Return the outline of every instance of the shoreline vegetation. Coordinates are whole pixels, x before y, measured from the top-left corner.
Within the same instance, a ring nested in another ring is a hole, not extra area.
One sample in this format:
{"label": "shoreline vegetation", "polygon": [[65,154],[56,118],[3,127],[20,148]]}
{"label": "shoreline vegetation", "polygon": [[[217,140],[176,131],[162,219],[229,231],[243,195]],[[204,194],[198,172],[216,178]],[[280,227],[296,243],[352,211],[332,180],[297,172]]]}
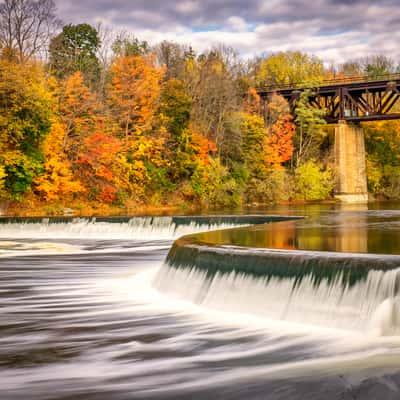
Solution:
{"label": "shoreline vegetation", "polygon": [[[343,204],[338,200],[329,197],[329,199],[308,201],[301,200],[280,202],[281,203],[257,203],[245,204],[237,207],[223,208],[203,208],[198,205],[165,205],[161,206],[143,205],[130,205],[119,206],[104,204],[71,203],[67,204],[62,203],[52,204],[45,202],[41,203],[33,202],[13,203],[6,206],[0,204],[0,218],[37,218],[60,217],[93,218],[91,217],[119,217],[162,216],[187,215],[203,215],[224,214],[228,213],[235,214],[240,214],[249,212],[252,214],[263,213],[266,211],[271,212],[276,208],[284,207],[309,206],[331,206]],[[392,200],[382,200],[370,199],[375,204],[383,204]],[[354,204],[353,207],[362,206],[366,206]]]}
{"label": "shoreline vegetation", "polygon": [[[318,110],[309,105],[310,89],[302,92],[295,117],[290,115],[287,101],[276,95],[268,105],[268,117],[265,122],[257,89],[270,85],[302,84],[310,88],[325,80],[368,75],[372,77],[400,71],[399,63],[387,57],[378,55],[352,60],[340,65],[326,67],[322,59],[296,51],[275,53],[244,60],[234,49],[220,46],[198,54],[191,46],[167,41],[151,45],[126,32],[119,33],[103,26],[94,27],[85,23],[60,27],[53,1],[47,1],[45,9],[35,9],[35,16],[30,16],[37,2],[22,0],[17,9],[0,9],[0,208],[9,215],[46,216],[72,214],[79,216],[130,214],[176,210],[244,209],[247,205],[292,203],[331,200],[335,181],[333,162],[334,127],[324,123],[324,110]],[[363,123],[366,141],[368,190],[376,199],[400,199],[400,121]],[[30,31],[22,32],[17,18],[31,18]]]}
{"label": "shoreline vegetation", "polygon": [[[248,209],[253,213],[260,208],[264,209],[272,206],[266,202],[265,204],[254,204],[239,208],[231,209],[203,209],[198,207],[186,208],[188,207],[166,206],[158,207],[150,206],[132,207],[134,208],[109,206],[96,208],[89,205],[82,208],[69,208],[64,205],[58,206],[39,205],[35,204],[35,209],[30,208],[12,207],[2,214],[0,212],[0,218],[37,218],[60,217],[92,218],[99,217],[115,217],[122,216],[126,217],[157,216],[190,215],[217,214],[225,214],[228,212],[234,214],[239,214]],[[322,204],[337,204],[337,201],[330,199],[328,200],[304,202],[300,201],[296,202],[280,203],[275,206],[288,206]]]}

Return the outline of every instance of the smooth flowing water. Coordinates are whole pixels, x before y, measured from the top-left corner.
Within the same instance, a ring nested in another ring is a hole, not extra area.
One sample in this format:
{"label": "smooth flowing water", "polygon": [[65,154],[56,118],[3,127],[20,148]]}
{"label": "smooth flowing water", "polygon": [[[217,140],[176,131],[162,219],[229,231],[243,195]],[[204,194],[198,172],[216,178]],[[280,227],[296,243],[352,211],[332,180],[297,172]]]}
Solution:
{"label": "smooth flowing water", "polygon": [[[306,220],[261,225],[248,229],[226,229],[270,220],[254,217],[208,218],[141,218],[3,221],[0,225],[0,399],[265,399],[400,399],[400,342],[397,300],[399,259],[400,212],[395,210],[323,210],[312,208],[295,210],[275,210],[282,214],[311,215]],[[168,264],[164,261],[175,239],[188,234],[197,234],[187,241],[202,257],[170,251]],[[270,260],[270,254],[285,253],[283,258]],[[221,230],[203,235],[197,232]]]}

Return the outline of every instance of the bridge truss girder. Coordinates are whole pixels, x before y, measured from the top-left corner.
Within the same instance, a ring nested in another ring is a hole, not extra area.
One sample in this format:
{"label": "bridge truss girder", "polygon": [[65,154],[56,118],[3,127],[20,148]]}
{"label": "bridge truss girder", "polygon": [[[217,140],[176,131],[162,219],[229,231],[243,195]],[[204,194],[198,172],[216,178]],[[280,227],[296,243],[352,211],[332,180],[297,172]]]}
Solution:
{"label": "bridge truss girder", "polygon": [[[389,81],[383,81],[324,86],[313,88],[311,92],[310,103],[317,108],[324,109],[326,112],[325,118],[328,123],[336,123],[342,120],[352,122],[372,121],[383,120],[400,119],[400,80],[393,80]],[[268,102],[270,98],[274,93],[283,96],[289,103],[292,111],[295,115],[296,104],[303,89],[295,88],[297,89],[289,89],[265,91],[260,91],[259,93],[264,102]]]}

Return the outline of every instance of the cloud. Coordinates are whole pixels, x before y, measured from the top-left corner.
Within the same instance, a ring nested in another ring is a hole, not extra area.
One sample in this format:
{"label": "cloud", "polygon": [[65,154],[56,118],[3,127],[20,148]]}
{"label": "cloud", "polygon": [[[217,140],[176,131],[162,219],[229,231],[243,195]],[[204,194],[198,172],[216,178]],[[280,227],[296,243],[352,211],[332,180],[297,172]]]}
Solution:
{"label": "cloud", "polygon": [[351,58],[359,58],[368,54],[383,53],[400,62],[400,33],[396,28],[400,22],[400,11],[397,0],[383,0],[379,2],[367,0],[291,0],[177,0],[173,1],[155,0],[76,0],[68,1],[56,0],[60,16],[67,23],[88,22],[94,24],[99,22],[120,29],[131,31],[135,36],[153,43],[166,39],[184,43],[191,43],[199,52],[220,43],[236,48],[244,57],[283,50],[297,50],[312,53],[324,59],[326,63],[334,62],[339,63]]}
{"label": "cloud", "polygon": [[248,29],[248,25],[246,21],[242,18],[237,16],[232,16],[228,18],[227,19],[227,24],[233,31],[244,32]]}

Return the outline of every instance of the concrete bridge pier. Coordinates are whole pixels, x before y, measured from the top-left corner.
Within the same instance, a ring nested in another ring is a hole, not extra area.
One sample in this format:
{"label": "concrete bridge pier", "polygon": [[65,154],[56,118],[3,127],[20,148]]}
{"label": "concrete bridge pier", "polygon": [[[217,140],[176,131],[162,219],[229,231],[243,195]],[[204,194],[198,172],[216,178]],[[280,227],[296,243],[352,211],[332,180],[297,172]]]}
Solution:
{"label": "concrete bridge pier", "polygon": [[335,132],[335,139],[334,150],[335,156],[336,178],[337,179],[335,191],[335,197],[340,200],[347,203],[366,203],[368,199],[365,152],[364,135],[362,127],[358,124],[354,123],[350,123],[342,120],[336,125]]}

